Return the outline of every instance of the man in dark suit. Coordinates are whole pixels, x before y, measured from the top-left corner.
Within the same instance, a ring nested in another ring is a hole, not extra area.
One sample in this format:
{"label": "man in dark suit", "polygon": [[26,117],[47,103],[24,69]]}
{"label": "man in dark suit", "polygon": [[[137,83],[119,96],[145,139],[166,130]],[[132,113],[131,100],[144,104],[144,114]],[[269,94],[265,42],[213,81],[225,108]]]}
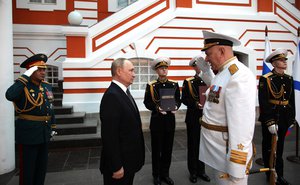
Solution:
{"label": "man in dark suit", "polygon": [[192,183],[197,183],[197,175],[203,180],[209,182],[210,178],[206,175],[205,170],[205,164],[199,160],[199,152],[200,136],[201,126],[199,120],[203,113],[203,105],[202,99],[200,103],[200,98],[206,98],[200,95],[205,92],[199,92],[200,86],[204,88],[203,90],[208,89],[205,83],[199,75],[202,76],[203,72],[201,72],[200,67],[196,64],[198,60],[204,60],[204,58],[199,56],[194,58],[189,62],[189,66],[193,68],[196,73],[194,76],[186,79],[184,81],[182,89],[182,103],[187,106],[186,118],[185,119],[187,131],[188,151],[188,161],[187,165],[190,173],[190,178],[189,178]]}
{"label": "man in dark suit", "polygon": [[111,84],[103,96],[100,107],[101,131],[102,145],[102,149],[100,165],[100,170],[103,175],[104,185],[132,185],[133,183],[135,173],[141,169],[144,164],[145,154],[144,141],[140,116],[138,108],[127,87],[132,84],[135,77],[134,68],[133,64],[127,59],[120,58],[115,60],[112,64],[111,68],[112,78],[113,79]]}
{"label": "man in dark suit", "polygon": [[52,104],[53,100],[52,86],[47,82],[45,82],[47,56],[43,54],[36,54],[23,62],[19,67],[28,69],[17,79],[14,84],[7,89],[6,94],[6,98],[14,103],[16,113],[18,117],[15,126],[15,136],[16,144],[18,144],[19,150],[20,162],[19,185],[43,185],[45,178],[47,169],[48,157],[48,147],[51,136],[52,130],[55,126],[56,123]]}

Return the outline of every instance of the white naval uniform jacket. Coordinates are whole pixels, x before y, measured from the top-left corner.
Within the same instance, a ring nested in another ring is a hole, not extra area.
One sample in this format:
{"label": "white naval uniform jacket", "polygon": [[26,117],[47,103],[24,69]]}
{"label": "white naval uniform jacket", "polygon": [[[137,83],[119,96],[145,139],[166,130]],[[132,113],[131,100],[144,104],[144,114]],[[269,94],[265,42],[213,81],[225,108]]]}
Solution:
{"label": "white naval uniform jacket", "polygon": [[[208,124],[228,127],[228,133],[220,132],[207,129],[202,126],[199,159],[216,170],[226,173],[237,178],[244,178],[247,165],[252,155],[252,141],[254,132],[255,122],[256,92],[256,79],[252,72],[235,57],[228,60],[227,62],[211,81],[211,86],[206,92],[206,102],[204,106],[202,120]],[[218,86],[219,88],[219,97],[215,99],[215,102],[209,100],[211,92],[218,92]],[[226,139],[228,139],[228,152],[226,152]]]}

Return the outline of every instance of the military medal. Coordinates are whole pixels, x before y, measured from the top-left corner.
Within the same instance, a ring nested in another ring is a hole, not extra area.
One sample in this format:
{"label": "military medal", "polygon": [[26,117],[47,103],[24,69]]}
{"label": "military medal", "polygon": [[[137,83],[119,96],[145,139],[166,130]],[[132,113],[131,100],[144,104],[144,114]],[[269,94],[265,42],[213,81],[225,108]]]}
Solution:
{"label": "military medal", "polygon": [[49,101],[49,102],[53,102],[54,101],[54,97],[52,91],[49,91],[46,87],[46,94]]}
{"label": "military medal", "polygon": [[222,88],[222,87],[216,85],[212,85],[210,88],[208,96],[208,101],[215,103],[217,103],[218,105],[219,101],[219,95]]}

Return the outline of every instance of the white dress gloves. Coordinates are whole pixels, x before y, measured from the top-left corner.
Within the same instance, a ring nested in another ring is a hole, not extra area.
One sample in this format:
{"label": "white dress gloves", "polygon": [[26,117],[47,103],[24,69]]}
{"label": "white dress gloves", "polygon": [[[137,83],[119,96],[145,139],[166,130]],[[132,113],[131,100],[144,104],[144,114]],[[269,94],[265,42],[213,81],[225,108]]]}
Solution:
{"label": "white dress gloves", "polygon": [[37,70],[38,70],[38,67],[36,66],[34,66],[28,69],[28,70],[24,72],[24,76],[25,74],[28,78],[29,77]]}
{"label": "white dress gloves", "polygon": [[277,135],[278,125],[274,124],[272,126],[271,124],[268,128],[269,132],[272,134],[273,134]]}
{"label": "white dress gloves", "polygon": [[211,82],[211,81],[214,77],[215,76],[211,68],[211,67],[208,62],[206,62],[204,58],[200,56],[197,56],[193,59],[196,60],[196,63],[198,67],[199,67],[201,71],[200,75],[199,75],[202,80],[208,85],[206,86],[210,86]]}

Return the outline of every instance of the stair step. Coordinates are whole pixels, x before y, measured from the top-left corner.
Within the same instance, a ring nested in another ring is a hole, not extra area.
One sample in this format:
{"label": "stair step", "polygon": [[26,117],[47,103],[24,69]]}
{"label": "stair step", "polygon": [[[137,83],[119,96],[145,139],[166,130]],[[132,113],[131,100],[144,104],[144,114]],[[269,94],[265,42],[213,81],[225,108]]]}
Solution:
{"label": "stair step", "polygon": [[68,114],[72,114],[73,112],[73,106],[55,106],[53,107],[55,115],[60,115],[65,114],[63,115]]}
{"label": "stair step", "polygon": [[55,116],[56,120],[56,123],[59,124],[73,124],[77,123],[75,124],[83,123],[84,121],[84,120],[86,113],[84,112],[75,112],[71,114],[61,115],[57,115]]}
{"label": "stair step", "polygon": [[82,147],[96,147],[101,146],[101,140],[100,133],[96,133],[94,134],[87,134],[73,135],[69,135],[55,136],[54,139],[52,139],[50,143],[49,148],[53,149],[54,148],[63,148]]}
{"label": "stair step", "polygon": [[98,122],[95,118],[94,120],[88,119],[90,120],[86,120],[83,124],[67,124],[57,125],[56,130],[58,134],[57,135],[57,136],[64,135],[73,135],[84,134],[88,134],[97,133],[97,128]]}
{"label": "stair step", "polygon": [[55,92],[63,92],[63,89],[57,85],[52,85],[52,91]]}
{"label": "stair step", "polygon": [[63,92],[53,92],[54,98],[55,99],[62,99],[63,97]]}
{"label": "stair step", "polygon": [[55,100],[54,98],[53,105],[56,106],[62,106],[62,99],[58,98],[56,98]]}

